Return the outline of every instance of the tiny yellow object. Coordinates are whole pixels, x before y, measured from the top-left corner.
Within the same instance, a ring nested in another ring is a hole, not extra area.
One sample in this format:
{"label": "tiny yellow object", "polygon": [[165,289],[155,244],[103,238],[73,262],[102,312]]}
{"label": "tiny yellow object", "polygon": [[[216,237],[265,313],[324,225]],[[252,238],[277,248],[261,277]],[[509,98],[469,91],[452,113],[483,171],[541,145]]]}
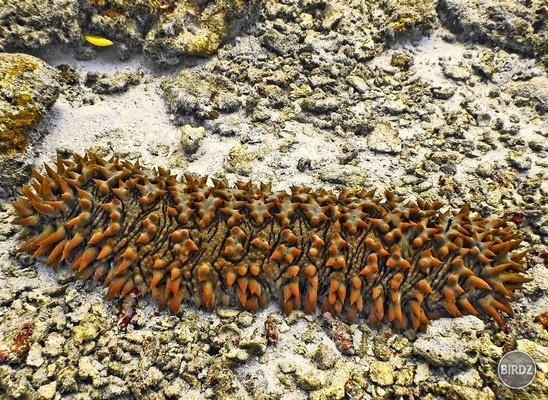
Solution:
{"label": "tiny yellow object", "polygon": [[106,38],[100,36],[92,35],[86,35],[85,34],[84,39],[91,44],[98,47],[107,47],[112,45],[113,43],[112,41]]}

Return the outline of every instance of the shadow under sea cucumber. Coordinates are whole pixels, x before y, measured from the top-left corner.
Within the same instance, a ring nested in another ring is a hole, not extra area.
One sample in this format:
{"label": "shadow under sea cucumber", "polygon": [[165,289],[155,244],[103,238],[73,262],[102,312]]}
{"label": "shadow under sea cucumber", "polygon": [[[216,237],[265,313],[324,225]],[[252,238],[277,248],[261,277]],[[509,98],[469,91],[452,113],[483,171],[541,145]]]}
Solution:
{"label": "shadow under sea cucumber", "polygon": [[525,252],[515,253],[520,241],[516,232],[502,220],[472,217],[467,206],[459,211],[441,212],[442,202],[407,202],[388,191],[383,199],[374,196],[374,191],[341,190],[339,194],[324,190],[313,191],[309,188],[292,187],[290,192],[272,192],[270,185],[239,182],[230,187],[225,180],[212,179],[213,185],[207,185],[207,177],[199,178],[188,175],[178,178],[161,168],[151,170],[129,162],[116,159],[104,160],[92,154],[66,159],[58,157],[55,169],[47,165],[45,176],[33,170],[34,180],[12,204],[19,216],[13,222],[24,227],[22,237],[25,241],[20,251],[46,257],[47,264],[55,267],[67,262],[79,278],[101,281],[108,289],[107,298],[123,297],[135,290],[141,295],[151,294],[163,310],[166,306],[177,315],[182,303],[192,300],[197,307],[236,306],[255,311],[275,299],[286,314],[297,308],[311,314],[318,307],[350,322],[361,315],[373,323],[387,322],[400,329],[425,327],[430,321],[444,316],[489,315],[502,327],[502,313],[513,316],[509,301],[528,279],[523,275]]}

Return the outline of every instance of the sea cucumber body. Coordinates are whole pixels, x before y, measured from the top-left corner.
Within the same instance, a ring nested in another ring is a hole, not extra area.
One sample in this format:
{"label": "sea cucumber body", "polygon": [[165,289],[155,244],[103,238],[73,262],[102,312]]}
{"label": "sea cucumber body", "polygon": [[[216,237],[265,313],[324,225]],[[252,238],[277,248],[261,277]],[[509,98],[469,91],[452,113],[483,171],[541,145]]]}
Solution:
{"label": "sea cucumber body", "polygon": [[509,300],[528,278],[523,276],[523,253],[513,253],[520,243],[515,232],[502,221],[471,217],[467,207],[457,212],[439,212],[443,204],[420,201],[411,204],[387,191],[384,201],[372,192],[342,189],[338,195],[326,190],[293,187],[290,192],[271,192],[270,185],[239,182],[230,187],[226,181],[213,179],[209,186],[206,179],[186,175],[179,179],[161,168],[152,170],[115,159],[107,161],[89,154],[72,160],[58,158],[56,171],[47,165],[44,177],[35,171],[33,184],[22,189],[22,196],[12,204],[19,216],[14,222],[25,227],[22,251],[45,257],[48,264],[55,267],[65,261],[83,280],[92,277],[108,287],[107,298],[122,297],[135,290],[144,296],[150,293],[159,304],[177,314],[182,303],[192,300],[197,307],[236,306],[256,311],[275,299],[286,314],[298,308],[310,313],[319,308],[350,321],[361,315],[373,323],[387,322],[398,328],[422,328],[433,318],[471,314],[487,314],[502,326],[501,312],[512,315]]}

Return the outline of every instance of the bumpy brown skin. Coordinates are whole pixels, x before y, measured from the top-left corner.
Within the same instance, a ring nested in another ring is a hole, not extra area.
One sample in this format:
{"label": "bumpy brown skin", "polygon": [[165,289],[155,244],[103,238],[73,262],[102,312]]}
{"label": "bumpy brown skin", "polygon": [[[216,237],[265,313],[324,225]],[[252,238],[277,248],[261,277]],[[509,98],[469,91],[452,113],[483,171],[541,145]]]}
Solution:
{"label": "bumpy brown skin", "polygon": [[55,267],[66,261],[82,280],[92,276],[108,287],[108,298],[123,297],[135,288],[143,296],[150,293],[159,304],[177,314],[182,302],[192,299],[197,306],[212,310],[218,305],[231,305],[254,311],[264,307],[270,299],[277,299],[286,314],[297,308],[311,314],[319,307],[351,322],[360,314],[373,323],[388,322],[397,328],[424,328],[431,319],[468,314],[488,314],[502,327],[501,311],[511,317],[512,311],[508,299],[529,280],[522,275],[524,253],[511,253],[520,245],[516,233],[502,221],[470,217],[467,206],[458,212],[439,212],[443,204],[420,201],[408,204],[388,191],[383,202],[371,192],[342,189],[338,195],[328,191],[293,187],[290,192],[271,192],[270,185],[238,182],[233,188],[224,181],[213,179],[213,186],[207,185],[207,179],[186,175],[179,180],[164,169],[151,170],[115,159],[106,161],[89,154],[69,160],[58,158],[56,171],[46,165],[46,177],[34,172],[35,179],[31,185],[22,189],[23,196],[12,204],[20,217],[13,222],[25,227],[23,236],[26,240],[20,251],[47,256],[47,264]]}

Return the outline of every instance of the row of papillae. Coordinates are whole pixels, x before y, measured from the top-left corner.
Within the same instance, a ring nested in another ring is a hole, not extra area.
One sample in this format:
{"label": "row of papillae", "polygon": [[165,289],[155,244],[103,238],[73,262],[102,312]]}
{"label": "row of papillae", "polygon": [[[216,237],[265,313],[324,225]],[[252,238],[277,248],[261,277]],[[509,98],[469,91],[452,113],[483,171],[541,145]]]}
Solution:
{"label": "row of papillae", "polygon": [[310,313],[319,308],[352,321],[361,314],[374,323],[387,321],[400,328],[410,326],[416,329],[441,316],[486,313],[501,325],[500,311],[512,315],[508,301],[527,279],[523,277],[522,254],[511,253],[520,243],[511,227],[500,221],[471,218],[466,207],[459,212],[440,212],[441,203],[402,203],[402,199],[387,191],[384,203],[371,192],[342,189],[338,195],[324,190],[314,192],[309,188],[291,188],[291,193],[271,191],[270,185],[238,182],[232,188],[223,180],[214,180],[210,187],[206,179],[186,175],[179,180],[163,169],[149,170],[134,164],[87,155],[69,160],[58,159],[56,172],[47,165],[45,175],[34,172],[35,179],[13,205],[20,217],[14,222],[25,227],[23,251],[47,257],[47,263],[55,267],[66,260],[79,277],[102,280],[108,288],[107,297],[124,296],[135,289],[143,295],[149,292],[160,304],[177,314],[182,302],[192,298],[196,305],[213,309],[218,305],[236,305],[254,311],[265,306],[271,298],[277,299],[286,314],[298,308]]}

